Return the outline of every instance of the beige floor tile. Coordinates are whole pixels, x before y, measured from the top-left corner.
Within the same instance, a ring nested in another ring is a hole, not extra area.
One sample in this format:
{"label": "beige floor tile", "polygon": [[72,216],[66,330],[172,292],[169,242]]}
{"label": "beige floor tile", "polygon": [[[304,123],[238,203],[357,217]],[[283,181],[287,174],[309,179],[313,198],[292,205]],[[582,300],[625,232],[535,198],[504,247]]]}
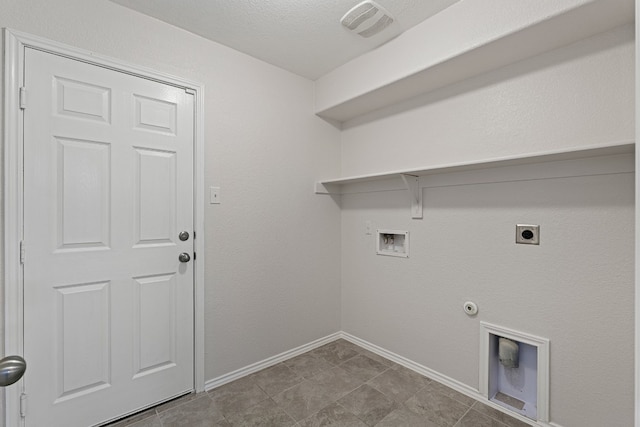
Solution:
{"label": "beige floor tile", "polygon": [[174,407],[184,404],[190,401],[203,396],[209,396],[204,392],[196,394],[197,393],[191,393],[156,406],[155,411],[158,413],[163,412]]}
{"label": "beige floor tile", "polygon": [[306,380],[301,383],[273,397],[274,401],[288,414],[298,421],[302,420],[319,411],[333,402],[333,400],[327,388],[318,384]]}
{"label": "beige floor tile", "polygon": [[354,345],[343,340],[338,340],[320,347],[310,352],[311,355],[322,359],[334,365],[338,365],[360,354],[354,347]]}
{"label": "beige floor tile", "polygon": [[382,357],[345,340],[338,340],[274,366],[205,393],[187,395],[110,425],[108,427],[249,427],[253,426],[278,427],[525,427],[530,425]]}
{"label": "beige floor tile", "polygon": [[335,341],[334,340],[334,344],[340,346],[344,348],[350,348],[356,351],[356,352],[360,352],[364,350],[363,348],[351,342],[341,338]]}
{"label": "beige floor tile", "polygon": [[473,405],[473,409],[478,412],[485,415],[490,417],[510,427],[529,427],[529,424],[514,418],[498,410],[488,406],[476,401]]}
{"label": "beige floor tile", "polygon": [[334,401],[339,399],[350,392],[361,386],[364,382],[340,367],[335,367],[329,370],[323,371],[310,379],[310,381],[326,388],[331,397]]}
{"label": "beige floor tile", "polygon": [[436,381],[431,381],[426,387],[430,389],[436,391],[464,404],[464,405],[469,406],[473,405],[477,401],[472,398],[450,388]]}
{"label": "beige floor tile", "polygon": [[383,394],[366,384],[365,384],[342,398],[337,402],[347,410],[355,415],[363,421],[369,426],[374,426],[391,412],[400,407],[397,403]]}
{"label": "beige floor tile", "polygon": [[132,424],[128,424],[127,427],[163,427],[163,425],[160,419],[157,415],[153,415],[152,417],[149,417],[139,421]]}
{"label": "beige floor tile", "polygon": [[392,367],[398,364],[377,354],[365,349],[361,348],[359,352],[361,354],[370,358],[371,359],[376,361],[389,367]]}
{"label": "beige floor tile", "polygon": [[338,404],[334,403],[326,407],[317,413],[306,419],[298,423],[297,427],[366,427],[368,426],[353,414]]}
{"label": "beige floor tile", "polygon": [[209,391],[209,395],[218,408],[224,415],[238,413],[247,409],[268,398],[268,395],[256,384],[254,380],[249,377],[245,377],[230,383]]}
{"label": "beige floor tile", "polygon": [[389,369],[371,380],[367,383],[377,390],[399,403],[403,403],[417,392],[428,385],[428,380],[416,373],[406,370]]}
{"label": "beige floor tile", "polygon": [[156,412],[155,408],[152,408],[139,413],[138,413],[116,422],[108,424],[106,427],[129,427],[134,424],[138,422],[155,416]]}
{"label": "beige floor tile", "polygon": [[302,377],[309,378],[325,370],[333,368],[334,365],[319,357],[315,357],[309,353],[305,353],[284,362],[288,367]]}
{"label": "beige floor tile", "polygon": [[380,421],[375,427],[439,427],[441,426],[429,420],[424,417],[413,412],[404,406],[403,406],[393,411]]}
{"label": "beige floor tile", "polygon": [[459,419],[467,412],[470,406],[466,405],[443,394],[437,392],[427,386],[406,401],[405,406],[412,411],[441,426],[454,426]]}
{"label": "beige floor tile", "polygon": [[357,378],[363,381],[367,381],[379,375],[383,372],[389,369],[387,366],[373,360],[363,355],[358,355],[348,360],[339,366]]}
{"label": "beige floor tile", "polygon": [[235,414],[229,415],[227,419],[231,426],[254,427],[272,426],[275,427],[290,427],[295,425],[295,421],[281,408],[271,399],[268,399],[263,401],[243,412]]}
{"label": "beige floor tile", "polygon": [[270,396],[275,395],[302,382],[304,378],[297,374],[286,365],[282,363],[260,371],[250,376],[250,378],[254,380],[256,384]]}
{"label": "beige floor tile", "polygon": [[472,409],[468,411],[458,423],[455,427],[507,427],[501,423],[494,419],[480,413]]}
{"label": "beige floor tile", "polygon": [[203,396],[186,403],[167,410],[162,412],[158,415],[163,427],[208,427],[213,425],[217,422],[223,421],[224,417],[212,399],[207,396]]}

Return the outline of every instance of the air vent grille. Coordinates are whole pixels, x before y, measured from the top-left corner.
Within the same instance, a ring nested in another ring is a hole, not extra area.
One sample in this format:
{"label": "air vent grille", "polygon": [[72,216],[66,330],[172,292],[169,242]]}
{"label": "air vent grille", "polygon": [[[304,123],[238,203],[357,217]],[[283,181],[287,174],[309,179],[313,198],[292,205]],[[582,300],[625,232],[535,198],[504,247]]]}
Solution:
{"label": "air vent grille", "polygon": [[348,11],[341,19],[341,24],[350,31],[366,38],[371,37],[379,33],[394,22],[394,18],[383,8],[378,4],[369,0],[367,0],[360,3]]}

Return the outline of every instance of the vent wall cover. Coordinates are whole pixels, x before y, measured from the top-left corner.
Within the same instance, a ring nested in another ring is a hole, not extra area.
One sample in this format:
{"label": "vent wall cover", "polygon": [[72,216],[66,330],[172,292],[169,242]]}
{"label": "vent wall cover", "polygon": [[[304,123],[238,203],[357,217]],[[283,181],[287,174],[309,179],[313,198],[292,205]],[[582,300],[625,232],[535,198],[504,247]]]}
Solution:
{"label": "vent wall cover", "polygon": [[367,38],[379,33],[394,22],[394,18],[383,8],[375,2],[369,0],[365,0],[348,11],[341,19],[341,24],[350,31],[363,37]]}

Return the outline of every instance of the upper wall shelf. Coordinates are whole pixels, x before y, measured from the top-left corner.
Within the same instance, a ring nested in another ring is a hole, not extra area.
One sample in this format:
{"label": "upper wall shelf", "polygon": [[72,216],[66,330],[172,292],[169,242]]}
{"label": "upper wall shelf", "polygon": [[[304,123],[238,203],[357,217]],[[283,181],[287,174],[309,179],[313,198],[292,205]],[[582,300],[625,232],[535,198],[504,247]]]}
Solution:
{"label": "upper wall shelf", "polygon": [[[341,194],[343,185],[372,181],[377,181],[401,177],[405,188],[409,189],[416,204],[418,197],[416,187],[420,188],[420,183],[415,178],[428,175],[503,167],[548,162],[580,159],[633,153],[635,149],[635,143],[631,141],[625,141],[556,151],[537,153],[474,161],[429,166],[418,168],[339,178],[323,180],[316,183],[315,188],[315,194]],[[414,214],[418,214],[417,210]]]}
{"label": "upper wall shelf", "polygon": [[[472,2],[460,2],[433,17],[433,23],[427,21],[376,50],[357,58],[322,77],[315,82],[316,98],[316,114],[327,119],[344,122],[385,107],[392,106],[415,97],[463,80],[569,44],[616,27],[633,22],[634,14],[633,0],[584,0],[574,2],[564,10],[557,11],[550,15],[541,14],[535,20],[524,23],[516,23],[517,19],[504,18],[500,28],[492,29],[491,23],[486,23],[483,37],[479,37],[477,28],[483,21],[474,8],[476,4]],[[519,13],[516,9],[499,7],[493,3],[485,3],[491,13],[491,7],[498,7],[499,14],[489,14],[491,21],[507,13]],[[429,43],[437,30],[442,43],[434,47]],[[443,25],[449,22],[470,22],[467,26]],[[447,51],[438,51],[440,45],[448,46]]]}

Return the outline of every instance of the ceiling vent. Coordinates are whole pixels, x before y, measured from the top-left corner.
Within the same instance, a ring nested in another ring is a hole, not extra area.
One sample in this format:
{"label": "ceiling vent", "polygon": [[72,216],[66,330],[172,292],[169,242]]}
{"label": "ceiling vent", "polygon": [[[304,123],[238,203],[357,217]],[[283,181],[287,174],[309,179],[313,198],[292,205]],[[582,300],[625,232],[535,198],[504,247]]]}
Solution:
{"label": "ceiling vent", "polygon": [[341,19],[341,24],[350,31],[363,37],[367,38],[376,35],[394,22],[394,18],[382,7],[373,1],[365,0],[348,11]]}

